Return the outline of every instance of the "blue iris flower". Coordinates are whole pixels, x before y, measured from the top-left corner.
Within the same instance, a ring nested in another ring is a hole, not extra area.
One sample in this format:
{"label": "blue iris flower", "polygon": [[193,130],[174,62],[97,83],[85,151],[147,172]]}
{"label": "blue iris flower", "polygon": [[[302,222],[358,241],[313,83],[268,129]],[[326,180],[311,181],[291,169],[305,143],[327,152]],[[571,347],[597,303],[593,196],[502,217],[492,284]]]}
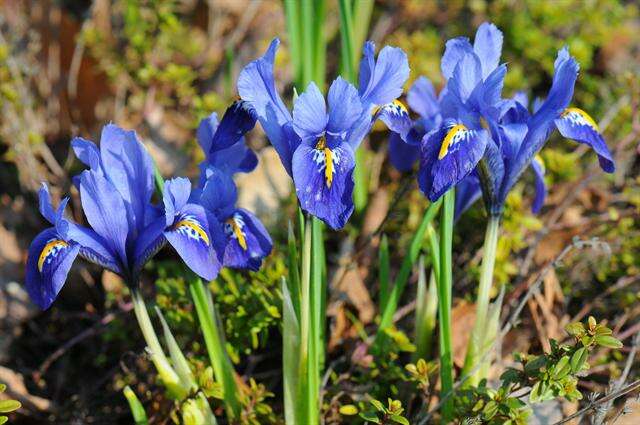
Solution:
{"label": "blue iris flower", "polygon": [[[456,38],[447,42],[441,65],[446,84],[436,104],[433,90],[422,90],[421,98],[426,100],[429,107],[427,114],[434,114],[438,107],[442,123],[440,127],[426,133],[420,144],[420,162],[419,183],[422,190],[433,202],[454,185],[458,186],[456,215],[458,216],[482,195],[488,212],[492,215],[501,214],[507,195],[526,168],[530,166],[534,172],[536,191],[533,207],[534,213],[540,209],[545,200],[544,165],[537,155],[554,129],[558,129],[563,136],[591,146],[598,156],[602,169],[608,173],[614,170],[613,159],[593,119],[584,111],[569,106],[579,66],[565,48],[559,52],[555,64],[553,83],[546,100],[535,102],[533,114],[527,108],[528,99],[522,92],[509,99],[503,99],[501,95],[506,69],[505,65],[499,65],[503,36],[493,24],[485,23],[478,28],[473,46],[467,38]],[[407,145],[414,143],[411,131],[399,139]]]}
{"label": "blue iris flower", "polygon": [[36,236],[29,249],[26,274],[26,286],[31,298],[43,309],[48,308],[57,296],[75,259],[79,256],[122,276],[130,284],[136,286],[141,269],[167,242],[173,246],[188,266],[199,275],[208,280],[215,278],[220,267],[220,262],[214,249],[204,208],[188,201],[192,189],[187,179],[176,179],[166,183],[162,205],[152,205],[154,166],[151,158],[133,131],[126,131],[110,123],[102,129],[100,150],[91,142],[78,137],[72,141],[72,146],[78,158],[90,168],[73,181],[79,189],[82,207],[90,227],[81,226],[63,216],[69,198],[65,198],[54,212],[46,184],[41,188],[39,194],[41,215],[53,225]]}
{"label": "blue iris flower", "polygon": [[448,41],[441,63],[441,71],[447,83],[439,99],[440,112],[443,120],[440,127],[426,134],[421,141],[419,184],[421,189],[431,201],[435,200],[470,174],[483,156],[490,139],[497,133],[497,122],[505,101],[500,98],[507,66],[499,64],[502,45],[502,34],[493,24],[485,23],[478,28],[473,46],[466,37],[459,37]]}
{"label": "blue iris flower", "polygon": [[360,69],[359,90],[339,77],[331,84],[326,101],[316,85],[312,82],[296,100],[291,114],[277,92],[273,70],[275,55],[279,43],[278,39],[274,39],[263,57],[247,65],[242,71],[238,80],[238,88],[241,98],[250,104],[288,173],[292,177],[301,208],[306,212],[318,217],[334,229],[343,228],[354,209],[352,197],[354,185],[353,172],[355,165],[354,152],[369,132],[375,119],[380,119],[389,126],[399,129],[410,123],[406,108],[395,100],[402,94],[402,87],[409,74],[408,62],[405,54],[398,48],[386,47],[381,50],[376,61],[373,43],[366,43]]}
{"label": "blue iris flower", "polygon": [[272,241],[265,227],[255,215],[245,209],[236,207],[237,189],[232,177],[236,172],[251,172],[257,166],[257,156],[247,147],[243,135],[254,127],[256,120],[253,110],[243,101],[236,101],[227,110],[219,124],[215,113],[202,120],[197,131],[198,141],[205,153],[205,159],[200,165],[201,173],[199,187],[192,193],[192,198],[205,208],[210,228],[219,230],[215,233],[222,235],[222,240],[217,244],[221,253],[223,266],[257,271],[260,267],[263,259],[272,251]]}

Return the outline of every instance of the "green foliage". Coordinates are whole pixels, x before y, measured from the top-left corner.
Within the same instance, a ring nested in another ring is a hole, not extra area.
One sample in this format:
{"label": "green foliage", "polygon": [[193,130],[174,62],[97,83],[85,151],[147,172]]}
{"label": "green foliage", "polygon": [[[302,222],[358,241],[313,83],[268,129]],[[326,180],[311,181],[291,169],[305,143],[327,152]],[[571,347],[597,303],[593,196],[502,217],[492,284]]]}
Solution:
{"label": "green foliage", "polygon": [[614,348],[622,348],[621,342],[611,336],[612,330],[597,322],[590,316],[586,324],[578,322],[569,324],[565,329],[574,339],[572,344],[563,344],[551,339],[551,352],[540,355],[515,354],[515,360],[521,365],[507,368],[500,377],[501,385],[497,390],[486,387],[486,381],[482,381],[479,386],[466,388],[456,395],[456,403],[457,417],[473,418],[477,424],[526,424],[531,412],[530,408],[522,399],[528,394],[529,405],[559,398],[563,398],[569,401],[575,401],[584,398],[577,388],[579,374],[589,368],[588,360],[589,352],[597,347]]}
{"label": "green foliage", "polygon": [[[8,399],[4,400],[0,400],[0,424],[4,424],[8,421],[8,417],[4,415],[12,412],[17,410],[21,408],[21,403],[16,400]],[[0,393],[3,393],[6,389],[6,384],[0,384]]]}
{"label": "green foliage", "polygon": [[410,423],[408,419],[403,415],[404,411],[401,401],[388,398],[386,407],[382,402],[375,399],[370,400],[370,406],[359,413],[360,417],[367,422],[377,424],[394,424],[409,425]]}

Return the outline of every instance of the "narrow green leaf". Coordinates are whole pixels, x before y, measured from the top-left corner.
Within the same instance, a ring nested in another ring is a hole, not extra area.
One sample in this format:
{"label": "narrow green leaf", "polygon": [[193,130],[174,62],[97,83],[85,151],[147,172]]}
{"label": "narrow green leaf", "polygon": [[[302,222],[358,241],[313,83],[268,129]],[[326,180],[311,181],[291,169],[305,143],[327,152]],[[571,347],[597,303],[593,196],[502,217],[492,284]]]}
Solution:
{"label": "narrow green leaf", "polygon": [[180,379],[182,385],[188,393],[197,390],[198,387],[194,376],[190,368],[189,364],[172,334],[166,321],[159,308],[156,305],[155,309],[157,314],[160,319],[163,330],[166,345],[174,368]]}
{"label": "narrow green leaf", "polygon": [[555,380],[559,380],[567,376],[571,372],[570,357],[565,355],[561,358],[555,366],[552,375]]}
{"label": "narrow green leaf", "polygon": [[284,0],[284,7],[288,37],[288,42],[295,80],[298,85],[302,82],[301,69],[300,40],[301,42],[299,12],[299,0]]}
{"label": "narrow green leaf", "polygon": [[129,405],[134,421],[135,425],[148,425],[148,419],[144,408],[134,392],[128,385],[123,389],[123,393]]}
{"label": "narrow green leaf", "polygon": [[372,13],[374,5],[374,0],[359,0],[354,2],[353,19],[353,64],[354,70],[358,68],[358,61],[362,47],[366,39],[369,28]]}
{"label": "narrow green leaf", "polygon": [[300,314],[300,281],[299,258],[296,239],[292,224],[289,221],[288,230],[288,268],[289,270],[287,282],[291,300],[296,316],[297,320],[299,320]]}
{"label": "narrow green leaf", "polygon": [[402,295],[411,272],[411,270],[418,257],[428,225],[433,219],[440,207],[442,202],[438,201],[429,205],[418,228],[415,233],[410,243],[408,251],[405,255],[399,272],[394,282],[394,285],[390,293],[382,315],[375,342],[376,344],[380,342],[383,334],[392,322],[393,316],[397,310],[399,300]]}
{"label": "narrow green leaf", "polygon": [[300,396],[299,393],[301,387],[300,382],[300,377],[296,366],[300,361],[300,328],[297,315],[294,308],[292,298],[287,283],[283,276],[282,281],[283,305],[283,377],[285,415],[286,423],[293,424],[301,423],[302,418],[302,414],[299,410],[300,406],[298,402]]}
{"label": "narrow green leaf", "polygon": [[388,239],[386,235],[383,235],[379,246],[379,278],[380,292],[379,299],[380,311],[384,311],[388,299],[389,293],[390,280],[389,273],[390,265],[388,245]]}
{"label": "narrow green leaf", "polygon": [[16,400],[0,400],[0,412],[3,413],[9,413],[18,409],[21,407],[21,403]]}
{"label": "narrow green leaf", "polygon": [[410,425],[410,422],[405,418],[399,415],[390,415],[389,418],[391,421],[404,425]]}
{"label": "narrow green leaf", "polygon": [[189,287],[195,305],[200,327],[204,337],[210,361],[213,368],[216,379],[222,387],[225,405],[227,414],[231,419],[239,417],[240,411],[239,397],[238,390],[234,375],[234,370],[225,348],[224,339],[221,333],[215,314],[215,309],[211,299],[207,295],[208,291],[200,278],[191,280]]}
{"label": "narrow green leaf", "polygon": [[440,261],[438,287],[440,338],[440,369],[442,396],[449,396],[445,401],[442,408],[442,416],[445,422],[451,421],[453,413],[453,399],[449,394],[453,389],[453,365],[451,311],[452,305],[452,249],[453,221],[455,205],[455,189],[451,189],[443,195],[440,225],[440,247],[439,251]]}

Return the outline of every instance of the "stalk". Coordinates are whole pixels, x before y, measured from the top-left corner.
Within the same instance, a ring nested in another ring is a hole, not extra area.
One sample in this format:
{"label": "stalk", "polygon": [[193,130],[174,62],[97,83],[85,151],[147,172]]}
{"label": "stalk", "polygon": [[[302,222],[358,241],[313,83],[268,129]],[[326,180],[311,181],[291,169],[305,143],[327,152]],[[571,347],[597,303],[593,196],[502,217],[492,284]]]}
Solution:
{"label": "stalk", "polygon": [[313,32],[314,28],[313,21],[313,16],[314,6],[312,0],[301,0],[300,4],[301,16],[301,35],[302,45],[301,49],[302,65],[302,80],[301,89],[304,90],[309,83],[313,80],[314,74],[314,41]]}
{"label": "stalk", "polygon": [[298,400],[304,404],[307,418],[305,422],[311,424],[318,424],[318,410],[315,405],[318,401],[318,388],[313,383],[312,373],[316,370],[315,365],[310,364],[315,360],[315,352],[311,352],[313,339],[312,330],[313,324],[311,290],[311,262],[312,240],[312,220],[309,216],[305,216],[304,235],[302,250],[301,285],[301,305],[300,309],[301,313],[300,330],[300,376],[305,377],[302,394],[303,394],[302,400]]}
{"label": "stalk", "polygon": [[[488,220],[483,248],[483,254],[476,307],[476,317],[474,325],[469,341],[463,369],[463,374],[467,374],[476,367],[482,354],[486,332],[489,307],[490,295],[492,284],[499,229],[500,216],[493,216]],[[481,377],[481,373],[476,373],[467,380],[469,385],[477,385]]]}
{"label": "stalk", "polygon": [[[440,346],[440,354],[441,394],[443,396],[451,392],[453,388],[452,330],[451,321],[452,286],[452,245],[453,223],[455,204],[455,189],[451,189],[443,195],[443,207],[441,212],[440,233],[440,261],[438,285]],[[442,417],[444,423],[448,423],[452,420],[453,408],[453,400],[450,396],[443,405]]]}
{"label": "stalk", "polygon": [[238,389],[234,374],[234,370],[225,348],[224,343],[224,338],[217,319],[214,306],[207,289],[200,278],[190,281],[189,287],[196,309],[196,311],[204,338],[211,364],[213,368],[216,380],[221,384],[225,406],[230,422],[240,417],[240,406]]}
{"label": "stalk", "polygon": [[134,312],[146,343],[153,363],[163,384],[171,397],[177,400],[183,400],[188,394],[190,388],[184,386],[179,377],[166,356],[161,346],[150,319],[144,300],[137,287],[132,288],[132,300],[134,308]]}
{"label": "stalk", "polygon": [[301,39],[300,34],[299,9],[297,0],[283,0],[286,20],[286,24],[288,35],[289,46],[290,50],[296,84],[300,84],[302,78],[300,48],[300,41]]}

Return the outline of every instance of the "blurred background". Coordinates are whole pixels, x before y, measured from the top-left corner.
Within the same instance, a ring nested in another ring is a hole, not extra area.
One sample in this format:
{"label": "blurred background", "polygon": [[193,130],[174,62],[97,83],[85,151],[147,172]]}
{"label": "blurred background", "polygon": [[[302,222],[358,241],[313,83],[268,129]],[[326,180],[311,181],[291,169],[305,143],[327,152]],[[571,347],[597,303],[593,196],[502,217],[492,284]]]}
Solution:
{"label": "blurred background", "polygon": [[[49,183],[55,203],[69,193],[75,220],[82,221],[78,195],[69,178],[82,169],[69,148],[71,138],[78,135],[98,142],[101,126],[111,121],[138,132],[164,176],[195,176],[202,155],[194,136],[199,120],[215,110],[221,114],[236,95],[235,81],[242,66],[259,56],[276,35],[284,41],[276,63],[278,87],[288,103],[292,94],[292,78],[282,2],[272,0],[130,0],[96,1],[2,0],[0,8],[0,381],[8,385],[8,394],[24,403],[12,423],[131,423],[121,388],[131,383],[158,423],[170,423],[172,405],[154,384],[153,369],[142,353],[143,343],[132,319],[124,285],[115,276],[78,261],[54,307],[41,313],[29,301],[23,287],[26,252],[32,238],[46,226],[38,212],[36,192],[43,180]],[[617,158],[616,174],[603,176],[592,153],[555,135],[542,155],[546,165],[549,197],[541,215],[531,215],[531,175],[510,196],[496,268],[497,282],[508,287],[507,304],[521,294],[535,271],[558,254],[575,237],[599,237],[610,245],[608,252],[575,256],[545,280],[544,291],[529,303],[520,331],[503,347],[504,353],[548,348],[548,339],[562,337],[564,324],[592,313],[631,340],[640,316],[640,184],[638,150],[640,127],[640,10],[638,2],[618,0],[476,0],[464,1],[378,0],[374,5],[368,39],[401,47],[409,54],[411,81],[424,74],[440,89],[440,59],[446,39],[463,34],[472,37],[478,24],[490,19],[505,33],[503,61],[509,64],[504,96],[527,87],[531,97],[547,93],[557,50],[566,44],[582,66],[573,101],[597,120]],[[249,135],[249,144],[259,152],[260,166],[253,174],[240,177],[241,203],[257,211],[272,232],[277,248],[260,273],[241,274],[225,271],[214,290],[229,338],[229,348],[240,373],[264,385],[254,389],[253,423],[277,423],[282,419],[278,276],[286,270],[278,244],[286,239],[286,220],[295,209],[288,179],[259,128]],[[393,170],[386,159],[386,132],[377,130],[366,144],[370,205],[341,235],[331,235],[328,252],[346,253],[383,220],[392,246],[404,247],[420,217],[425,202],[414,184],[396,204],[392,198],[411,179]],[[371,249],[360,255],[346,279],[332,282],[329,309],[331,318],[330,355],[352,358],[351,378],[365,382],[372,377],[357,355],[359,326],[371,325],[376,313],[372,298],[376,290],[366,269],[374,262],[376,238]],[[456,226],[455,317],[457,346],[462,348],[474,313],[469,308],[475,287],[484,218],[479,204]],[[184,283],[167,255],[149,265],[149,289],[193,359],[205,359]],[[338,74],[340,37],[337,5],[329,1],[326,22],[328,82]],[[605,390],[609,379],[620,373],[620,359],[603,356],[583,385],[588,392]],[[382,365],[384,373],[368,391],[383,396],[393,386],[394,365]],[[328,387],[328,419],[331,423],[333,395],[350,390],[337,385]],[[331,258],[333,271],[342,266]],[[561,406],[566,413],[577,406]],[[410,323],[401,332],[411,334]]]}

